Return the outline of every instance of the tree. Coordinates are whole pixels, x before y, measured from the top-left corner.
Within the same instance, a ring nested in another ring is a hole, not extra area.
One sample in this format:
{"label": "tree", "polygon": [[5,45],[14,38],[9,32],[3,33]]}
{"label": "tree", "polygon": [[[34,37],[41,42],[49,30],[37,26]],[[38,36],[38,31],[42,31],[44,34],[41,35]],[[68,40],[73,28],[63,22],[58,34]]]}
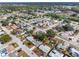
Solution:
{"label": "tree", "polygon": [[61,16],[57,14],[48,13],[42,16],[52,17],[51,18],[59,19]]}
{"label": "tree", "polygon": [[79,12],[79,7],[77,6],[78,7],[73,7],[72,6],[71,11]]}
{"label": "tree", "polygon": [[74,34],[78,34],[79,32],[79,30],[75,30],[74,33]]}
{"label": "tree", "polygon": [[77,14],[73,14],[70,16],[75,17],[77,16]]}
{"label": "tree", "polygon": [[79,22],[79,21],[78,17],[69,17],[68,19],[72,21]]}
{"label": "tree", "polygon": [[69,24],[65,24],[67,25],[62,26],[65,32],[66,31],[71,31],[75,29]]}
{"label": "tree", "polygon": [[48,38],[49,37],[53,37],[57,34],[51,29],[50,29],[46,31],[47,33]]}
{"label": "tree", "polygon": [[32,35],[33,34],[33,30],[26,30],[29,35]]}
{"label": "tree", "polygon": [[69,19],[65,19],[64,18],[63,23],[70,23],[70,20]]}
{"label": "tree", "polygon": [[16,35],[17,32],[14,30],[11,32],[11,34]]}
{"label": "tree", "polygon": [[3,26],[4,26],[8,25],[8,21],[1,21],[2,25]]}
{"label": "tree", "polygon": [[40,31],[41,32],[36,32],[36,36],[35,34],[36,38],[40,41],[42,41],[46,38],[46,34],[45,33]]}
{"label": "tree", "polygon": [[16,24],[15,21],[10,22],[13,24]]}
{"label": "tree", "polygon": [[27,42],[27,45],[32,45],[32,43],[31,42]]}

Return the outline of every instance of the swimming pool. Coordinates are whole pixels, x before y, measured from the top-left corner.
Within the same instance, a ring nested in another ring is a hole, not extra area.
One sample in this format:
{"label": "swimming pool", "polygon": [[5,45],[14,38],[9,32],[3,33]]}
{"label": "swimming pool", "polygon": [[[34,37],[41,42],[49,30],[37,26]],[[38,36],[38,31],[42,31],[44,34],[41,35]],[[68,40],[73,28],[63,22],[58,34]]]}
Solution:
{"label": "swimming pool", "polygon": [[4,48],[5,49],[1,49],[0,52],[0,57],[6,57],[7,55],[8,54],[6,49]]}

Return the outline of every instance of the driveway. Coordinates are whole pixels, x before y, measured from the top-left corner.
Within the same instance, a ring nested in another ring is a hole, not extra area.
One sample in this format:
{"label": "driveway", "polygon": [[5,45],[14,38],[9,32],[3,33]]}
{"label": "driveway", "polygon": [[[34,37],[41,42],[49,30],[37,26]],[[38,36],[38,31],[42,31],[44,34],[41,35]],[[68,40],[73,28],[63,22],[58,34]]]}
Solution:
{"label": "driveway", "polygon": [[10,31],[6,29],[6,28],[1,26],[1,27],[12,39],[12,40],[18,44],[20,48],[22,48],[29,56],[33,57],[37,57],[37,55],[31,50],[26,46],[22,44],[24,43],[21,41],[20,40],[20,39],[15,36],[11,34],[10,35]]}

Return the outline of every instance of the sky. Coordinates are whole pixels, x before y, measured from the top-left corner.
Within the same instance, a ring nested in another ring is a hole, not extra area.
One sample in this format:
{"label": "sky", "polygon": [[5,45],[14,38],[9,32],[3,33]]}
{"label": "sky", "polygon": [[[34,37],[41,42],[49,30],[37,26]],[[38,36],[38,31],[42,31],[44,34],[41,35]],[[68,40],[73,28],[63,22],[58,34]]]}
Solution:
{"label": "sky", "polygon": [[0,0],[0,2],[79,2],[79,0]]}

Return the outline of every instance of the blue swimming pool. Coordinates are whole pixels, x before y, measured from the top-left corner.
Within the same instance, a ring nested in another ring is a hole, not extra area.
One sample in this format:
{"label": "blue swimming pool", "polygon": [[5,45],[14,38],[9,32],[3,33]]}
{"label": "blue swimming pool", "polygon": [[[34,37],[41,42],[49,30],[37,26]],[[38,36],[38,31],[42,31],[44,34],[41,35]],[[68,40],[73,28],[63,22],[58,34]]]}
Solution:
{"label": "blue swimming pool", "polygon": [[4,47],[4,49],[1,49],[0,52],[0,57],[4,57],[7,56],[7,51]]}

